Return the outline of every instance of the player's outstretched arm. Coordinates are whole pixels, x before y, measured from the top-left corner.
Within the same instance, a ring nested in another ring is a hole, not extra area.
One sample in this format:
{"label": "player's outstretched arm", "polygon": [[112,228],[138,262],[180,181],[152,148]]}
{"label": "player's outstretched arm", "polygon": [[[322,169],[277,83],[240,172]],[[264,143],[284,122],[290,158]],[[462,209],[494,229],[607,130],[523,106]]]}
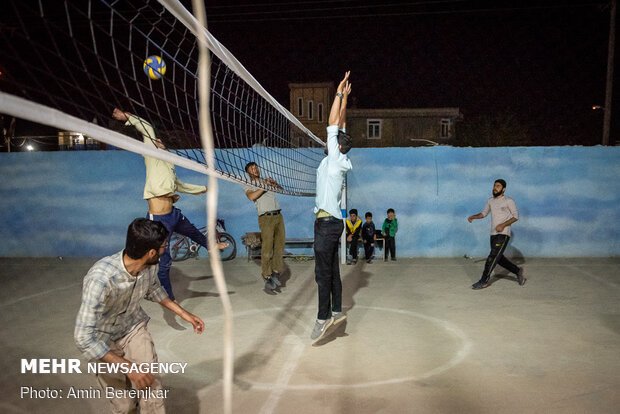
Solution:
{"label": "player's outstretched arm", "polygon": [[196,195],[204,194],[208,191],[208,187],[201,185],[197,185],[184,182],[175,177],[175,182],[177,187],[177,191],[181,193],[191,194]]}
{"label": "player's outstretched arm", "polygon": [[350,74],[350,71],[347,71],[344,78],[338,86],[336,94],[330,112],[328,124],[330,126],[340,126],[340,119],[342,99],[344,98],[344,94],[346,86],[348,82],[348,78]]}
{"label": "player's outstretched arm", "polygon": [[481,214],[483,213],[477,213],[479,214],[473,215],[468,217],[468,222],[471,223],[472,221],[476,219],[481,219],[485,217]]}
{"label": "player's outstretched arm", "polygon": [[180,317],[191,324],[192,324],[195,333],[200,334],[204,331],[204,322],[197,316],[189,312],[184,309],[179,305],[167,297],[159,303],[160,305],[172,311]]}
{"label": "player's outstretched arm", "polygon": [[344,131],[346,128],[346,112],[348,97],[351,91],[351,85],[347,79],[342,92],[343,96],[341,100],[340,112],[339,129]]}

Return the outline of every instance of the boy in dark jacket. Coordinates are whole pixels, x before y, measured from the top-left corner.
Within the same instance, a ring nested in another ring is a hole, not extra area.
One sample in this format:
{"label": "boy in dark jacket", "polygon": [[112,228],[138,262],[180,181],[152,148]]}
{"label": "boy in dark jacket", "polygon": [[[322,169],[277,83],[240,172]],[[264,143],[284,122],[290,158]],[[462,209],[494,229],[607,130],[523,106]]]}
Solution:
{"label": "boy in dark jacket", "polygon": [[365,254],[365,258],[368,264],[372,263],[372,259],[374,254],[374,249],[376,237],[375,234],[375,226],[372,220],[372,212],[365,212],[365,219],[367,221],[363,224],[361,232],[364,245]]}
{"label": "boy in dark jacket", "polygon": [[388,254],[391,256],[391,260],[396,261],[395,252],[395,235],[398,230],[398,223],[395,214],[394,209],[391,208],[387,210],[387,217],[384,221],[382,228],[382,234],[384,237],[384,247],[385,255],[384,259],[387,260]]}

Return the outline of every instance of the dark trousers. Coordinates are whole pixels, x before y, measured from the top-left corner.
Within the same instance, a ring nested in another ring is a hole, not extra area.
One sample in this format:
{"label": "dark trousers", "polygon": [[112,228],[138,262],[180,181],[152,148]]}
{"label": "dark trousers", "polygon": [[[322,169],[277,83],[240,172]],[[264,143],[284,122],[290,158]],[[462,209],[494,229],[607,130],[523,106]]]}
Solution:
{"label": "dark trousers", "polygon": [[490,236],[490,244],[491,250],[487,258],[481,280],[485,284],[489,279],[494,268],[498,264],[516,275],[519,272],[520,268],[508,260],[503,254],[508,244],[510,237],[502,234]]}
{"label": "dark trousers", "polygon": [[204,247],[207,248],[207,241],[206,236],[202,233],[182,214],[180,209],[174,207],[170,213],[163,215],[157,215],[147,214],[147,218],[153,221],[159,221],[165,226],[169,233],[166,242],[165,252],[160,257],[159,262],[158,277],[162,286],[166,291],[171,300],[175,299],[172,289],[170,279],[170,270],[172,262],[170,251],[169,243],[173,232],[189,237],[190,239]]}
{"label": "dark trousers", "polygon": [[391,255],[391,258],[395,258],[395,238],[388,235],[384,236],[384,245],[385,259],[389,258],[388,257],[388,254]]}
{"label": "dark trousers", "polygon": [[315,279],[318,286],[318,313],[317,318],[323,320],[330,318],[332,311],[337,312],[341,312],[342,300],[342,285],[339,272],[338,247],[340,238],[344,228],[344,224],[342,220],[332,217],[326,217],[315,220],[314,233],[315,273]]}
{"label": "dark trousers", "polygon": [[352,258],[357,260],[358,256],[358,244],[359,236],[353,236],[351,242],[349,242],[349,254]]}
{"label": "dark trousers", "polygon": [[364,245],[365,255],[365,259],[367,260],[371,259],[374,254],[374,241],[370,240],[366,240],[366,242]]}

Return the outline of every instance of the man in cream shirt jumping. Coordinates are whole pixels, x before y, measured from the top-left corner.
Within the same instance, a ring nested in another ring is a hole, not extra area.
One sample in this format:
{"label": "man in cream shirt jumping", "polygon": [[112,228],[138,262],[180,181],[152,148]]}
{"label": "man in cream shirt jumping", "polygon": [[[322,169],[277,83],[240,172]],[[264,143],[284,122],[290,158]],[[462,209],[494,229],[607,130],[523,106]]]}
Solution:
{"label": "man in cream shirt jumping", "polygon": [[[175,192],[199,195],[207,192],[207,187],[203,185],[196,185],[183,182],[176,176],[174,164],[153,157],[143,156],[146,168],[146,178],[143,197],[148,203],[148,212],[147,217],[151,220],[161,222],[169,232],[165,249],[159,260],[159,266],[158,277],[162,286],[166,291],[170,299],[175,301],[170,279],[170,270],[172,262],[169,244],[173,232],[183,235],[188,237],[208,250],[206,236],[197,229],[174,205],[181,197]],[[141,135],[145,144],[165,150],[165,146],[160,138],[156,136],[153,126],[145,120],[128,112],[124,112],[115,108],[112,115],[114,119],[125,122],[125,126],[134,127]],[[217,248],[221,249],[229,245],[227,243],[219,243]]]}

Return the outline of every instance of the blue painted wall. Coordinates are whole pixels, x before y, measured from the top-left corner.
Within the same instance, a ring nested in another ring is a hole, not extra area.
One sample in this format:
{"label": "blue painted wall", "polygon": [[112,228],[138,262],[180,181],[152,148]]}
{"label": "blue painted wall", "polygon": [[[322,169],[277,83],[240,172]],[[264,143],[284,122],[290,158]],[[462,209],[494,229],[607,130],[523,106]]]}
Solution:
{"label": "blue painted wall", "polygon": [[[400,228],[396,241],[398,257],[428,257],[483,256],[488,254],[489,218],[468,223],[466,217],[481,211],[490,194],[494,178],[504,178],[508,183],[507,194],[515,200],[522,218],[513,225],[512,252],[530,257],[620,256],[620,232],[617,228],[620,218],[620,147],[586,147],[468,148],[433,147],[416,148],[354,149],[350,154],[354,168],[348,175],[348,207],[373,212],[375,224],[380,227],[388,207],[395,208]],[[145,215],[147,204],[141,199],[145,173],[142,156],[122,151],[96,151],[90,152],[45,152],[0,154],[0,256],[104,256],[123,248],[126,227],[133,218]],[[225,219],[227,228],[242,249],[240,236],[249,231],[258,231],[255,209],[238,184],[220,181],[219,216]],[[289,237],[312,237],[313,199],[279,195]],[[194,224],[203,225],[205,196],[183,195],[178,205]],[[207,177],[178,167],[177,174],[183,181],[206,185]]]}

